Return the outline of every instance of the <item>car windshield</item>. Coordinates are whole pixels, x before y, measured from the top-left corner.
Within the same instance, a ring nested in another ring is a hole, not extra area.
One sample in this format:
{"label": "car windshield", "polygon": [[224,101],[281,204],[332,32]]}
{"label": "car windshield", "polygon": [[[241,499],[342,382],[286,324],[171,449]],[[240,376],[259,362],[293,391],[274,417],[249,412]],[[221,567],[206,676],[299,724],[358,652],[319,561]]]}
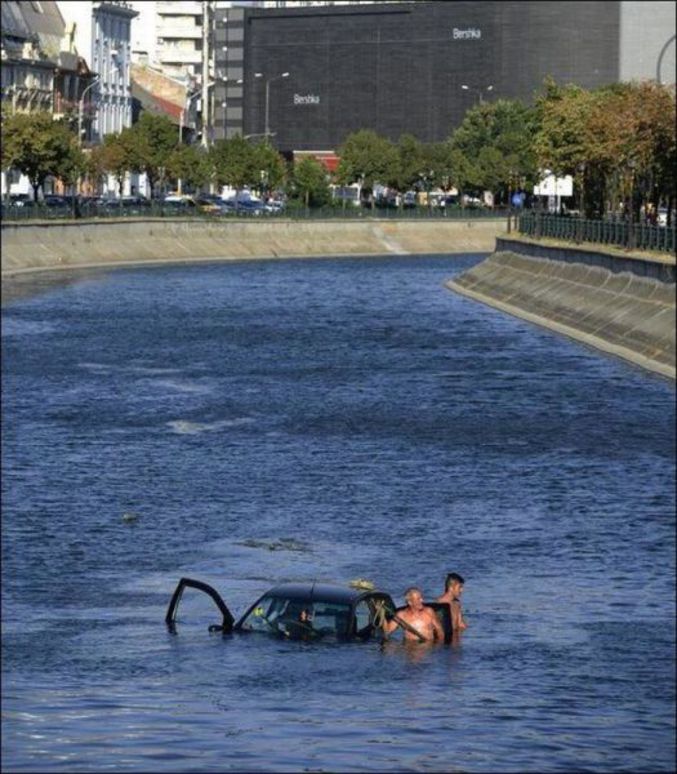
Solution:
{"label": "car windshield", "polygon": [[256,631],[281,634],[294,637],[308,635],[343,638],[348,636],[351,619],[350,605],[318,600],[308,600],[266,595],[256,604],[243,620],[240,627],[244,631]]}

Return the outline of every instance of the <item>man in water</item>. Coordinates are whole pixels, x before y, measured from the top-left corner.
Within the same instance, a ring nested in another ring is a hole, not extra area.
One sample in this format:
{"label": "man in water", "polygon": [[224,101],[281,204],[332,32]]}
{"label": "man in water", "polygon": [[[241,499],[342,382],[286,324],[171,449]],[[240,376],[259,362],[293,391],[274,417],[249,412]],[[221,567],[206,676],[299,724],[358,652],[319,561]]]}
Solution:
{"label": "man in water", "polygon": [[464,580],[458,573],[449,573],[446,577],[444,594],[438,597],[437,601],[449,604],[451,611],[452,629],[455,634],[466,629],[467,625],[463,618],[460,598],[464,587]]}
{"label": "man in water", "polygon": [[[422,593],[418,587],[410,587],[405,593],[405,600],[408,606],[396,616],[408,626],[402,626],[404,633],[404,642],[444,640],[444,631],[433,609],[424,605]],[[393,632],[401,624],[395,619],[383,620],[383,629],[386,634]]]}

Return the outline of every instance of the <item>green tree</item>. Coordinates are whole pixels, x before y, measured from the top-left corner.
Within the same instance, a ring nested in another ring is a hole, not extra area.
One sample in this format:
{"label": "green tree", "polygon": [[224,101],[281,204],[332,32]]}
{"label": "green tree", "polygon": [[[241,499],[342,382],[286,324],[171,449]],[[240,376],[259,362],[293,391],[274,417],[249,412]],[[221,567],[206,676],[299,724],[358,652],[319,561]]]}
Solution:
{"label": "green tree", "polygon": [[210,149],[210,154],[213,166],[215,181],[219,186],[230,185],[238,191],[247,185],[251,184],[255,164],[251,145],[242,136],[238,135],[230,139],[216,141]]}
{"label": "green tree", "polygon": [[414,136],[410,134],[403,134],[399,139],[396,148],[398,156],[398,163],[396,169],[396,187],[401,191],[410,189],[419,181],[421,172],[429,167],[429,161],[426,155],[424,145]]}
{"label": "green tree", "polygon": [[43,188],[47,176],[58,175],[59,165],[62,159],[70,154],[71,136],[67,129],[60,123],[53,120],[51,114],[46,112],[29,114],[17,114],[3,117],[2,168],[15,168],[28,177],[33,188],[35,201],[37,201],[39,188]]}
{"label": "green tree", "polygon": [[120,197],[122,197],[125,178],[133,163],[130,148],[129,132],[123,133],[118,133],[106,135],[102,146],[97,146],[94,160],[100,163],[102,170],[112,175],[116,180]]}
{"label": "green tree", "polygon": [[642,204],[674,201],[675,135],[675,90],[652,82],[614,84],[590,92],[575,85],[560,87],[550,80],[545,83],[544,93],[538,98],[542,119],[535,143],[540,164],[561,175],[573,174],[587,214],[600,216],[608,209],[616,211],[620,201],[627,215],[633,212],[635,218]]}
{"label": "green tree", "polygon": [[78,183],[87,170],[87,159],[81,148],[76,136],[66,124],[61,124],[59,129],[63,134],[64,151],[57,161],[54,171],[55,176],[61,180],[70,191],[72,196],[72,212],[74,218],[78,215],[76,194]]}
{"label": "green tree", "polygon": [[275,148],[268,142],[264,141],[252,146],[252,150],[250,162],[255,179],[257,175],[265,194],[276,189],[282,184],[285,179],[287,172],[286,166],[281,156]]}
{"label": "green tree", "polygon": [[177,129],[167,116],[143,113],[138,122],[131,127],[123,130],[120,134],[120,139],[129,154],[129,168],[136,172],[142,172],[146,174],[152,199],[158,184],[162,185],[165,179],[168,160],[177,144]]}
{"label": "green tree", "polygon": [[292,188],[294,195],[303,201],[306,208],[310,206],[320,206],[326,204],[330,197],[327,172],[324,166],[314,158],[305,157],[293,167]]}
{"label": "green tree", "polygon": [[433,171],[433,185],[447,191],[452,187],[455,181],[452,149],[449,142],[442,142],[428,144],[423,147],[425,159],[422,168],[428,169]]}
{"label": "green tree", "polygon": [[192,187],[201,188],[207,186],[212,177],[212,168],[211,159],[207,151],[197,145],[178,145],[169,155],[167,162],[167,173],[170,178],[184,182]]}
{"label": "green tree", "polygon": [[460,188],[486,189],[498,194],[499,198],[507,199],[512,188],[530,186],[538,176],[537,157],[533,147],[534,136],[539,126],[540,113],[538,109],[526,106],[517,100],[497,100],[496,102],[480,104],[468,110],[462,123],[453,133],[450,139],[452,157],[456,161],[454,173]]}
{"label": "green tree", "polygon": [[361,181],[364,190],[371,192],[376,183],[387,184],[398,180],[400,167],[398,151],[390,141],[371,130],[360,130],[348,136],[339,150],[339,155],[341,159],[337,173],[338,180],[343,183],[350,183]]}

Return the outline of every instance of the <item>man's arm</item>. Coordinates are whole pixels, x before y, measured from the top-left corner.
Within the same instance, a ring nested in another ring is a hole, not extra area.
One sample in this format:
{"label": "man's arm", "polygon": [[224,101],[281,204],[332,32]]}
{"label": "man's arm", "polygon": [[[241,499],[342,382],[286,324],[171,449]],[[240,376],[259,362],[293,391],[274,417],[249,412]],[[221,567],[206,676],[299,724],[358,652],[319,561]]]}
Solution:
{"label": "man's arm", "polygon": [[431,624],[433,628],[434,634],[436,639],[440,640],[444,640],[445,636],[444,630],[436,614],[432,608],[428,608]]}
{"label": "man's arm", "polygon": [[467,626],[463,619],[461,605],[457,600],[451,601],[452,621],[452,625],[454,632],[462,631],[467,628]]}

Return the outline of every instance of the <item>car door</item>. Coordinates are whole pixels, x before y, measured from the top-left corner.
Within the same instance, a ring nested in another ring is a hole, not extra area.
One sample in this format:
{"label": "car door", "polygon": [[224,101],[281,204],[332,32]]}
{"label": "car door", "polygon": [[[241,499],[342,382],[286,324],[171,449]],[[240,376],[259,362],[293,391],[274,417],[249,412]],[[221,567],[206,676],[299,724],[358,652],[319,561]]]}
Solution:
{"label": "car door", "polygon": [[233,630],[234,619],[230,611],[219,594],[213,587],[206,583],[194,579],[183,577],[180,580],[173,594],[166,614],[165,621],[171,632],[174,632],[176,619],[181,599],[186,588],[194,588],[207,594],[214,602],[221,616],[221,622],[209,626],[209,631],[221,631],[225,634],[230,634]]}
{"label": "car door", "polygon": [[355,604],[354,611],[354,628],[355,636],[359,639],[366,640],[379,634],[382,630],[381,626],[385,611],[392,612],[395,610],[395,606],[390,596],[384,593],[377,592],[366,596],[361,599]]}

